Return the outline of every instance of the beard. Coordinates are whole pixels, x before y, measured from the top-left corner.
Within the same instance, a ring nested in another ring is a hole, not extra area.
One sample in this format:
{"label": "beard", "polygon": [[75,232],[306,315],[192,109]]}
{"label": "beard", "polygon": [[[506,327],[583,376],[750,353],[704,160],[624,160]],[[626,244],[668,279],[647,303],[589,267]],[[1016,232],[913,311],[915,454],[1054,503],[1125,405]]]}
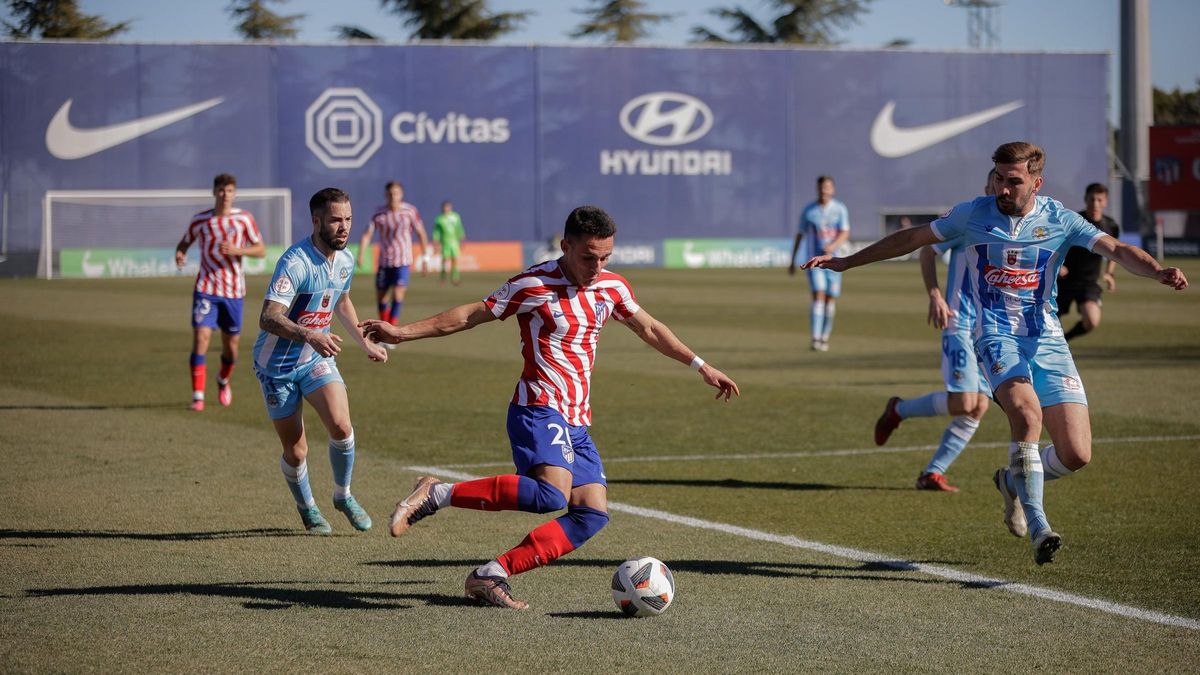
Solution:
{"label": "beard", "polygon": [[348,236],[344,241],[338,242],[335,237],[335,233],[327,232],[323,230],[318,233],[318,234],[322,242],[331,249],[337,251],[344,250],[348,243]]}

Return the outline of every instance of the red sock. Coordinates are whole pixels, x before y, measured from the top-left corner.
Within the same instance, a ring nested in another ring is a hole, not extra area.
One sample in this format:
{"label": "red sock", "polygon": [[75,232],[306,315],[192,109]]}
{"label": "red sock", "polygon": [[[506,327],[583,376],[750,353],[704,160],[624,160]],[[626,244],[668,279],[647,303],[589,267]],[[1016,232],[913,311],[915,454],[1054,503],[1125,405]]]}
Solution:
{"label": "red sock", "polygon": [[455,483],[451,493],[451,506],[462,508],[490,511],[519,510],[518,489],[520,476],[509,474]]}
{"label": "red sock", "polygon": [[384,322],[391,323],[390,309],[390,305],[386,303],[379,303],[378,306],[378,313],[380,320]]}
{"label": "red sock", "polygon": [[220,381],[228,383],[230,378],[231,373],[234,368],[235,362],[227,362],[222,359],[219,375]]}
{"label": "red sock", "polygon": [[193,392],[202,392],[205,390],[206,380],[206,366],[203,364],[192,366],[191,372],[192,374],[192,382]]}
{"label": "red sock", "polygon": [[557,520],[552,520],[539,526],[532,531],[515,547],[497,558],[500,565],[511,575],[516,575],[547,564],[575,549]]}

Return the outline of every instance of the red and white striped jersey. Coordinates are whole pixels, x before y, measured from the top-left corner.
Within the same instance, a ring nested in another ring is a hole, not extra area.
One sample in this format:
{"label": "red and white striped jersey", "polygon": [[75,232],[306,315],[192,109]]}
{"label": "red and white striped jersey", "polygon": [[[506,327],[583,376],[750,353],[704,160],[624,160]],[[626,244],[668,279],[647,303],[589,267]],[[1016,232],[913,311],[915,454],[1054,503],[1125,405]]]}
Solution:
{"label": "red and white striped jersey", "polygon": [[547,406],[558,410],[571,425],[591,425],[591,414],[589,401],[591,372],[595,362],[595,350],[600,330],[609,317],[624,321],[640,310],[629,283],[618,274],[604,270],[595,284],[585,288],[574,285],[566,278],[557,261],[553,260],[532,267],[512,278],[483,301],[494,315],[502,320],[516,314],[520,327],[524,368],[511,402],[524,406]]}
{"label": "red and white striped jersey", "polygon": [[379,267],[394,267],[413,265],[413,248],[412,239],[414,227],[420,225],[423,229],[423,223],[416,207],[406,202],[401,202],[400,207],[394,211],[385,206],[379,207],[370,220],[379,236],[381,252],[378,263]]}
{"label": "red and white striped jersey", "polygon": [[246,292],[241,257],[224,255],[219,252],[220,243],[227,240],[234,246],[240,248],[261,242],[262,238],[253,216],[248,212],[234,207],[228,216],[216,216],[212,209],[196,214],[192,219],[182,241],[188,246],[197,241],[200,265],[195,287],[196,291],[213,296],[231,298],[243,298]]}

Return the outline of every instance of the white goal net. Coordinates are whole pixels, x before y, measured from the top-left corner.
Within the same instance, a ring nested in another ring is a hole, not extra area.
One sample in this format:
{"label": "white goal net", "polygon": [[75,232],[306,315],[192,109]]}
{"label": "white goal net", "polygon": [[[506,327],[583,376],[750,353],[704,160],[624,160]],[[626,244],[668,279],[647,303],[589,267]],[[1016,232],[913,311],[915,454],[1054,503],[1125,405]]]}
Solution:
{"label": "white goal net", "polygon": [[[43,202],[43,226],[38,275],[45,278],[65,276],[169,276],[176,273],[173,258],[175,248],[195,214],[213,208],[214,198],[210,190],[55,190],[46,192]],[[291,246],[291,191],[286,188],[238,188],[235,206],[252,213],[267,246]],[[189,257],[190,273],[195,273],[196,257],[193,252]]]}

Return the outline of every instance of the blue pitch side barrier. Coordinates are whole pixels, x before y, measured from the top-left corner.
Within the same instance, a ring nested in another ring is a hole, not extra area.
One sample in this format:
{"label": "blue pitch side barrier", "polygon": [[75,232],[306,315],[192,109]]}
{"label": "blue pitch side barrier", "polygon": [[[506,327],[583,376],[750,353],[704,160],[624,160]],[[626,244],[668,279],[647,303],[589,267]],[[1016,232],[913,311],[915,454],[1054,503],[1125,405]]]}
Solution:
{"label": "blue pitch side barrier", "polygon": [[[833,175],[851,216],[855,241],[879,237],[885,213],[933,213],[979,193],[996,144],[1023,138],[1048,149],[1045,193],[1075,206],[1086,184],[1107,179],[1107,54],[948,53],[735,48],[194,45],[0,43],[0,140],[10,256],[36,255],[42,247],[43,197],[48,190],[206,189],[215,173],[234,172],[242,186],[291,188],[294,237],[308,233],[307,197],[329,184],[347,189],[364,219],[383,199],[383,184],[397,178],[430,223],[442,199],[452,199],[475,240],[545,242],[558,231],[569,209],[586,202],[604,206],[617,218],[623,240],[652,243],[681,238],[788,239],[820,173]],[[189,213],[163,227],[182,233]]]}

